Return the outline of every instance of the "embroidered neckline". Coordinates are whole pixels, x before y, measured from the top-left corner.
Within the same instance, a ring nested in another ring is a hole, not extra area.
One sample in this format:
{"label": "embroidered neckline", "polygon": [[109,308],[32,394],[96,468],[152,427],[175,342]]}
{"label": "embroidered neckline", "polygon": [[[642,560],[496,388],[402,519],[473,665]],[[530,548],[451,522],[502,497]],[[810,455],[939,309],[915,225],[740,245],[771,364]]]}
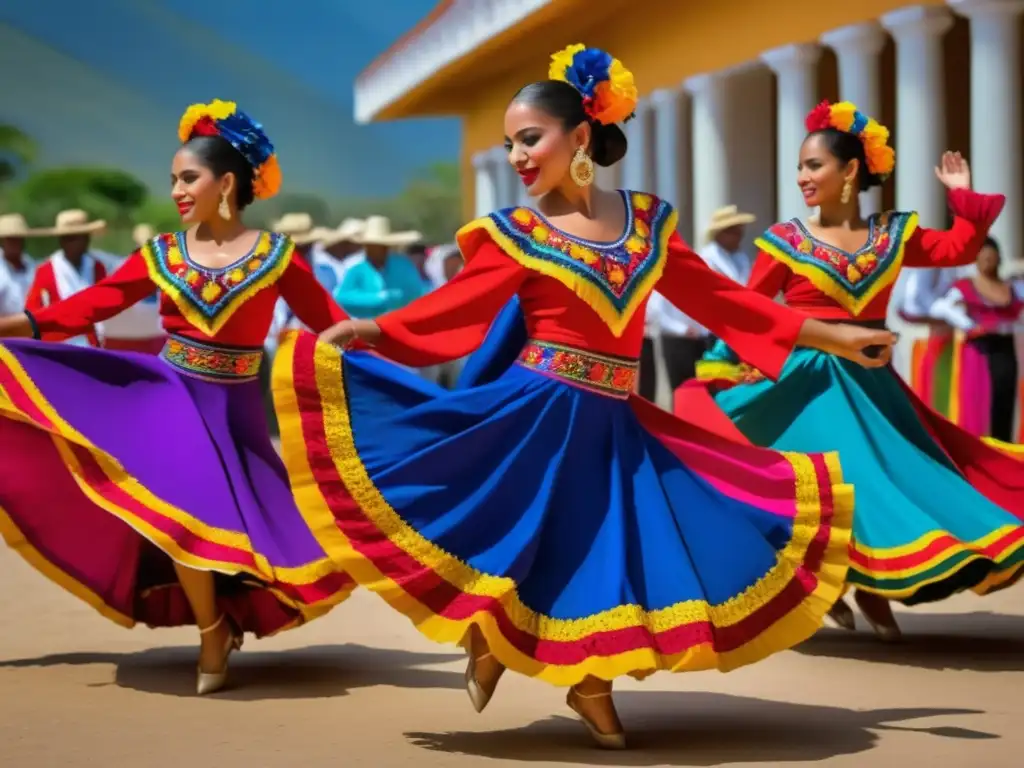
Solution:
{"label": "embroidered neckline", "polygon": [[261,232],[254,246],[244,257],[224,267],[210,268],[198,264],[189,258],[184,231],[157,236],[141,248],[151,278],[158,287],[172,299],[184,317],[198,329],[210,336],[215,336],[246,301],[261,290],[277,281],[289,265],[294,248],[290,239],[277,233]]}
{"label": "embroidered neckline", "polygon": [[676,214],[670,205],[649,194],[620,190],[625,205],[626,221],[622,235],[616,241],[604,242],[587,240],[557,228],[535,210],[525,207],[506,208],[470,223],[459,232],[457,238],[461,243],[472,230],[484,229],[504,252],[526,267],[557,280],[573,291],[601,317],[615,336],[621,335],[662,274],[669,239],[676,226]]}
{"label": "embroidered neckline", "polygon": [[917,228],[917,213],[886,212],[869,216],[869,234],[864,246],[853,252],[828,244],[812,235],[805,225],[797,219],[777,224],[755,240],[756,247],[787,265],[793,272],[806,278],[825,294],[856,316],[885,289],[894,283],[901,269],[905,245]]}
{"label": "embroidered neckline", "polygon": [[601,241],[589,240],[565,231],[552,224],[542,213],[532,208],[527,208],[541,224],[549,229],[553,236],[587,247],[596,249],[615,248],[623,245],[633,231],[634,225],[634,206],[632,195],[621,189],[617,189],[624,205],[625,219],[622,232],[619,237],[611,241]]}
{"label": "embroidered neckline", "polygon": [[810,241],[814,246],[832,250],[844,256],[849,260],[856,260],[857,256],[863,255],[873,248],[877,235],[877,228],[879,217],[886,214],[870,214],[867,221],[868,227],[865,243],[855,251],[848,251],[828,243],[814,236],[804,222],[797,218],[792,219],[790,223],[794,224],[800,231],[804,238]]}

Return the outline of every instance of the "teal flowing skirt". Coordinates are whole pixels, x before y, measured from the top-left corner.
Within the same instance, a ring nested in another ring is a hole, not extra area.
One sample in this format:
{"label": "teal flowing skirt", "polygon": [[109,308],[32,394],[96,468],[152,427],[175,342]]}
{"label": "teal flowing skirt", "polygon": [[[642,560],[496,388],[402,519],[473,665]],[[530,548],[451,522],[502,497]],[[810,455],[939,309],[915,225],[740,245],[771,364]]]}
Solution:
{"label": "teal flowing skirt", "polygon": [[[766,379],[748,368],[735,366],[727,349],[720,345],[707,356],[700,373],[715,393],[715,400],[750,442],[783,451],[808,452],[838,451],[846,479],[854,485],[856,496],[849,584],[909,605],[939,600],[966,588],[983,594],[1015,582],[1024,564],[1024,468],[1019,461],[971,436],[920,404],[891,369],[868,369],[816,350],[798,349],[790,357],[777,383]],[[724,386],[728,367],[746,372]]]}

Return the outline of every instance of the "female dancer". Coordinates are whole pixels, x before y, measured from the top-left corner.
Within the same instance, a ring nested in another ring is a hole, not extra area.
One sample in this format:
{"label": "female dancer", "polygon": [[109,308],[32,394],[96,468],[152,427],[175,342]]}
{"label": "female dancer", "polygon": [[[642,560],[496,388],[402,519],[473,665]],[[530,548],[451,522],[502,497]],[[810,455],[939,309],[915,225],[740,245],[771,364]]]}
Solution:
{"label": "female dancer", "polygon": [[258,381],[262,347],[279,294],[309,327],[323,329],[345,317],[282,235],[248,229],[239,214],[254,198],[275,195],[281,181],[275,154],[260,126],[229,102],[190,106],[179,125],[182,144],[171,163],[172,194],[188,230],[152,238],[106,280],[43,311],[0,317],[0,335],[56,339],[75,335],[160,290],[162,320],[170,336],[160,358],[24,340],[0,342],[0,528],[7,542],[43,573],[117,623],[169,626],[195,622],[201,633],[197,693],[211,693],[224,685],[228,653],[240,646],[243,630],[262,636],[319,616],[346,596],[355,584],[331,564],[319,519],[300,514],[289,487],[289,479],[268,437]]}
{"label": "female dancer", "polygon": [[988,238],[978,255],[976,277],[957,281],[946,295],[933,304],[931,311],[967,336],[967,340],[958,339],[955,348],[956,366],[959,370],[959,392],[953,392],[950,419],[975,436],[990,436],[1008,444],[1013,438],[1015,409],[1018,397],[1018,363],[1014,338],[1015,327],[1024,311],[1024,289],[1001,278],[999,272],[1001,259],[998,243],[992,238]]}
{"label": "female dancer", "polygon": [[811,321],[712,272],[675,235],[676,214],[668,204],[646,193],[595,189],[593,163],[608,165],[625,155],[625,136],[615,124],[631,115],[637,97],[631,74],[604,52],[575,45],[553,56],[551,80],[528,85],[515,96],[504,117],[509,156],[539,207],[506,209],[472,222],[457,235],[467,266],[450,283],[412,304],[372,321],[343,322],[322,337],[342,345],[361,339],[392,360],[418,367],[461,357],[479,346],[499,310],[517,293],[531,334],[517,362],[486,383],[433,396],[416,377],[387,369],[373,355],[343,353],[308,334],[291,337],[274,362],[274,391],[289,417],[281,422],[285,462],[308,475],[295,492],[314,507],[329,506],[345,539],[339,562],[361,583],[373,589],[435,641],[468,645],[467,689],[478,712],[487,704],[505,667],[570,688],[567,700],[603,747],[621,748],[625,740],[610,698],[612,680],[621,674],[643,676],[657,670],[733,669],[789,647],[813,633],[837,596],[843,576],[851,489],[842,483],[836,456],[783,454],[736,444],[684,423],[633,395],[646,299],[656,288],[770,371],[778,371],[797,342],[872,364],[862,349],[893,342],[888,332]]}
{"label": "female dancer", "polygon": [[[1013,582],[1024,563],[1024,474],[1012,458],[970,436],[923,405],[890,368],[866,371],[830,354],[807,349],[792,354],[777,382],[767,381],[756,368],[739,365],[724,342],[708,353],[698,375],[718,391],[716,400],[746,437],[756,445],[795,451],[837,450],[858,492],[849,578],[864,616],[882,639],[897,639],[900,635],[887,600],[897,600],[909,605],[939,600],[968,587],[982,594]],[[882,328],[891,291],[902,266],[960,266],[974,260],[1005,198],[972,192],[968,164],[957,154],[945,153],[935,175],[947,188],[954,221],[949,232],[918,228],[916,213],[888,212],[861,218],[857,194],[880,183],[895,166],[887,131],[848,103],[821,104],[807,118],[808,135],[802,144],[798,181],[808,206],[820,206],[820,218],[805,223],[796,219],[775,225],[756,241],[760,250],[749,286],[767,297],[783,291],[786,304],[816,318]],[[840,602],[832,618],[852,630],[854,614]]]}

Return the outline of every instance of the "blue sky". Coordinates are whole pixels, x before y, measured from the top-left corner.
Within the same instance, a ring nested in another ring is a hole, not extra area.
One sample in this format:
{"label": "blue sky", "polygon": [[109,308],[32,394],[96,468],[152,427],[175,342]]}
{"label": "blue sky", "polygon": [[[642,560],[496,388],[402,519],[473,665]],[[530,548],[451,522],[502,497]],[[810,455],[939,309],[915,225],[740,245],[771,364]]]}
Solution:
{"label": "blue sky", "polygon": [[353,80],[363,68],[433,7],[433,0],[374,0],[368,3],[337,0],[304,0],[288,9],[269,0],[92,0],[88,4],[63,0],[2,3],[0,10],[0,71],[5,72],[0,121],[17,124],[39,140],[44,165],[83,163],[119,166],[158,186],[165,181],[178,116],[190,102],[229,98],[262,122],[277,146],[290,192],[306,191],[334,196],[390,194],[400,189],[409,172],[437,160],[455,160],[458,151],[459,127],[453,120],[422,120],[360,126],[352,122]]}

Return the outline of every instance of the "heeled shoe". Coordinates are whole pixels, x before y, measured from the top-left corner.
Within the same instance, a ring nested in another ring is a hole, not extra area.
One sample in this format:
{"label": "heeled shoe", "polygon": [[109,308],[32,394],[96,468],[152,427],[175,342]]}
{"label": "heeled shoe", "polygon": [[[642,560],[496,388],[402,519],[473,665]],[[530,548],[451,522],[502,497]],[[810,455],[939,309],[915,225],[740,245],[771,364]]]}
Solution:
{"label": "heeled shoe", "polygon": [[850,607],[844,600],[840,599],[833,606],[827,615],[827,619],[838,628],[849,631],[855,631],[856,626],[854,613]]}
{"label": "heeled shoe", "polygon": [[476,665],[481,661],[492,658],[493,654],[489,652],[485,653],[478,657],[473,657],[471,649],[466,649],[470,652],[465,675],[465,686],[473,707],[477,713],[482,713],[493,696],[494,690],[488,691],[480,685],[476,677]]}
{"label": "heeled shoe", "polygon": [[858,593],[855,598],[861,613],[877,637],[885,643],[897,643],[902,641],[902,633],[898,625],[890,615],[890,621],[884,621],[873,616],[870,598],[867,602],[867,607],[865,607],[865,602]]}
{"label": "heeled shoe", "polygon": [[[224,648],[224,659],[222,671],[211,673],[205,672],[199,667],[197,673],[197,695],[203,696],[217,692],[225,686],[227,680],[228,660],[232,651],[240,649],[242,645],[243,639],[241,635],[235,632],[233,628],[229,628],[229,636]],[[226,620],[226,614],[222,614],[218,620],[211,625],[200,630],[200,635],[205,635],[217,629]]]}
{"label": "heeled shoe", "polygon": [[618,750],[626,749],[625,731],[620,731],[613,733],[605,733],[599,730],[592,720],[585,715],[577,705],[575,699],[592,699],[610,697],[611,691],[589,695],[581,693],[573,686],[567,695],[566,704],[580,719],[587,728],[595,742],[601,749]]}

